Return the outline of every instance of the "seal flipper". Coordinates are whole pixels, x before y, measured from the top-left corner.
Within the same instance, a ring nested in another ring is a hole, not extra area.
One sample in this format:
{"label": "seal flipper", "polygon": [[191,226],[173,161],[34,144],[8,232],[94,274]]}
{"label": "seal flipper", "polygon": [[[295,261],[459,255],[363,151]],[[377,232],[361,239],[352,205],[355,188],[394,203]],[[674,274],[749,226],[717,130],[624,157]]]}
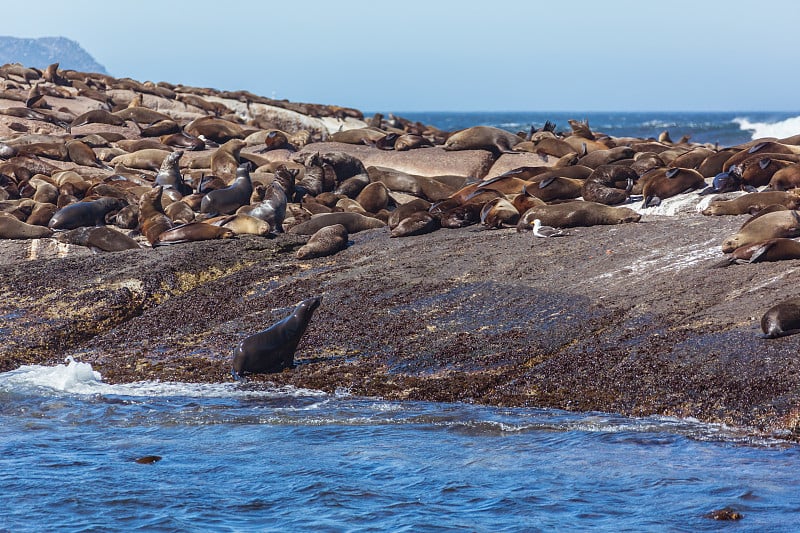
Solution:
{"label": "seal flipper", "polygon": [[247,383],[247,378],[240,374],[236,372],[235,368],[231,368],[231,374],[234,380],[238,382]]}
{"label": "seal flipper", "polygon": [[545,188],[551,184],[556,178],[557,177],[549,177],[539,182],[539,188],[541,189]]}
{"label": "seal flipper", "polygon": [[731,256],[730,256],[714,263],[707,268],[711,269],[722,268],[727,267],[736,263],[736,260]]}
{"label": "seal flipper", "polygon": [[760,262],[760,258],[771,248],[775,241],[770,242],[766,242],[753,251],[749,260],[749,264],[750,263]]}

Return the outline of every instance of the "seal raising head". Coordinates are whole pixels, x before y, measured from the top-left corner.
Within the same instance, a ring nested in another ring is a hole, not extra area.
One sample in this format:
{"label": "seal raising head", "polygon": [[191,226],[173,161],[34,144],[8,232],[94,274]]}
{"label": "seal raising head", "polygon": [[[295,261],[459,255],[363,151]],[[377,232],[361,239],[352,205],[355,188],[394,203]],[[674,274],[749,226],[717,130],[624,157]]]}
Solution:
{"label": "seal raising head", "polygon": [[322,297],[318,296],[301,301],[290,315],[261,332],[248,336],[234,348],[232,374],[235,380],[241,379],[244,373],[274,373],[293,366],[294,354],[297,346],[309,323],[315,310],[319,307]]}

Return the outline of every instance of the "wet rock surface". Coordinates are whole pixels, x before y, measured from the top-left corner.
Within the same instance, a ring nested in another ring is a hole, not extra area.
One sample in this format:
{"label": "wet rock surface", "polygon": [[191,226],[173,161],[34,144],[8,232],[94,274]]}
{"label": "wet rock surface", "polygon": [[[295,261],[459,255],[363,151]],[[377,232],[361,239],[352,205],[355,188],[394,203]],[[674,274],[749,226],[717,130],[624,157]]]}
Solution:
{"label": "wet rock surface", "polygon": [[761,339],[759,317],[777,301],[797,295],[798,261],[736,265],[722,269],[708,269],[722,256],[718,244],[740,226],[745,217],[705,217],[695,213],[674,217],[645,216],[640,223],[572,229],[568,238],[533,240],[530,233],[472,227],[392,240],[387,227],[351,235],[351,246],[334,256],[298,261],[293,255],[308,237],[283,234],[273,238],[242,236],[229,240],[195,242],[163,248],[22,260],[31,241],[2,241],[0,327],[5,341],[0,348],[0,370],[9,371],[23,364],[55,364],[70,355],[92,364],[110,382],[145,380],[229,381],[232,348],[243,338],[283,318],[299,300],[318,294],[325,296],[296,352],[296,367],[277,374],[252,376],[253,381],[391,398],[476,402],[512,406],[548,406],[568,409],[613,411],[631,415],[663,414],[731,424],[792,437],[798,425],[798,338]]}

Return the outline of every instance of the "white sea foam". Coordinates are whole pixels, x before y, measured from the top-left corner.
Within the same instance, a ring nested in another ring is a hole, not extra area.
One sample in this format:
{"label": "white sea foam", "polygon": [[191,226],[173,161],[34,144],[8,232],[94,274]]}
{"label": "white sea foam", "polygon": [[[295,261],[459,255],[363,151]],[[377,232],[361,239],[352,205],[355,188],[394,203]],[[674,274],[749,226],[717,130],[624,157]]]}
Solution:
{"label": "white sea foam", "polygon": [[50,395],[62,393],[81,395],[123,396],[142,397],[196,397],[200,398],[255,397],[293,397],[326,396],[324,392],[292,387],[272,387],[263,389],[245,384],[232,382],[222,383],[191,383],[148,381],[120,384],[110,384],[103,382],[101,374],[93,369],[90,364],[76,361],[70,356],[65,364],[59,364],[54,366],[24,365],[16,370],[0,374],[0,392]]}
{"label": "white sea foam", "polygon": [[738,117],[733,119],[733,122],[739,125],[742,130],[751,131],[751,138],[756,139],[768,137],[783,138],[791,136],[800,133],[800,115],[775,122],[752,122],[745,117]]}

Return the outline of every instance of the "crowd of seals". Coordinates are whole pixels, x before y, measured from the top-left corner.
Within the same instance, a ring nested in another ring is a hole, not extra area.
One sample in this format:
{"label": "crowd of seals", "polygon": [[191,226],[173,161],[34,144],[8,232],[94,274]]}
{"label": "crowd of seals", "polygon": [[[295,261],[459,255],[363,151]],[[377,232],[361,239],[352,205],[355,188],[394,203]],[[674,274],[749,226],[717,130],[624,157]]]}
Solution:
{"label": "crowd of seals", "polygon": [[[800,138],[764,139],[729,148],[693,143],[686,138],[673,143],[666,134],[656,139],[612,137],[592,129],[586,121],[571,121],[563,131],[554,124],[515,133],[482,125],[450,132],[395,116],[374,116],[367,122],[359,110],[272,100],[244,91],[220,91],[163,82],[151,83],[50,67],[47,71],[0,69],[0,239],[52,239],[101,251],[141,249],[249,234],[268,238],[280,232],[308,236],[308,243],[296,253],[299,261],[328,256],[347,247],[349,234],[386,228],[387,237],[409,237],[469,225],[488,229],[507,228],[553,235],[558,228],[635,223],[650,211],[673,197],[703,198],[698,192],[739,195],[712,199],[704,215],[754,215],[721,246],[741,263],[796,259],[795,245],[780,240],[800,236],[798,177],[800,173]],[[261,371],[251,363],[238,363],[240,371]],[[749,255],[736,250],[768,242]],[[105,227],[103,233],[81,228]],[[262,366],[281,370],[288,364]]]}

